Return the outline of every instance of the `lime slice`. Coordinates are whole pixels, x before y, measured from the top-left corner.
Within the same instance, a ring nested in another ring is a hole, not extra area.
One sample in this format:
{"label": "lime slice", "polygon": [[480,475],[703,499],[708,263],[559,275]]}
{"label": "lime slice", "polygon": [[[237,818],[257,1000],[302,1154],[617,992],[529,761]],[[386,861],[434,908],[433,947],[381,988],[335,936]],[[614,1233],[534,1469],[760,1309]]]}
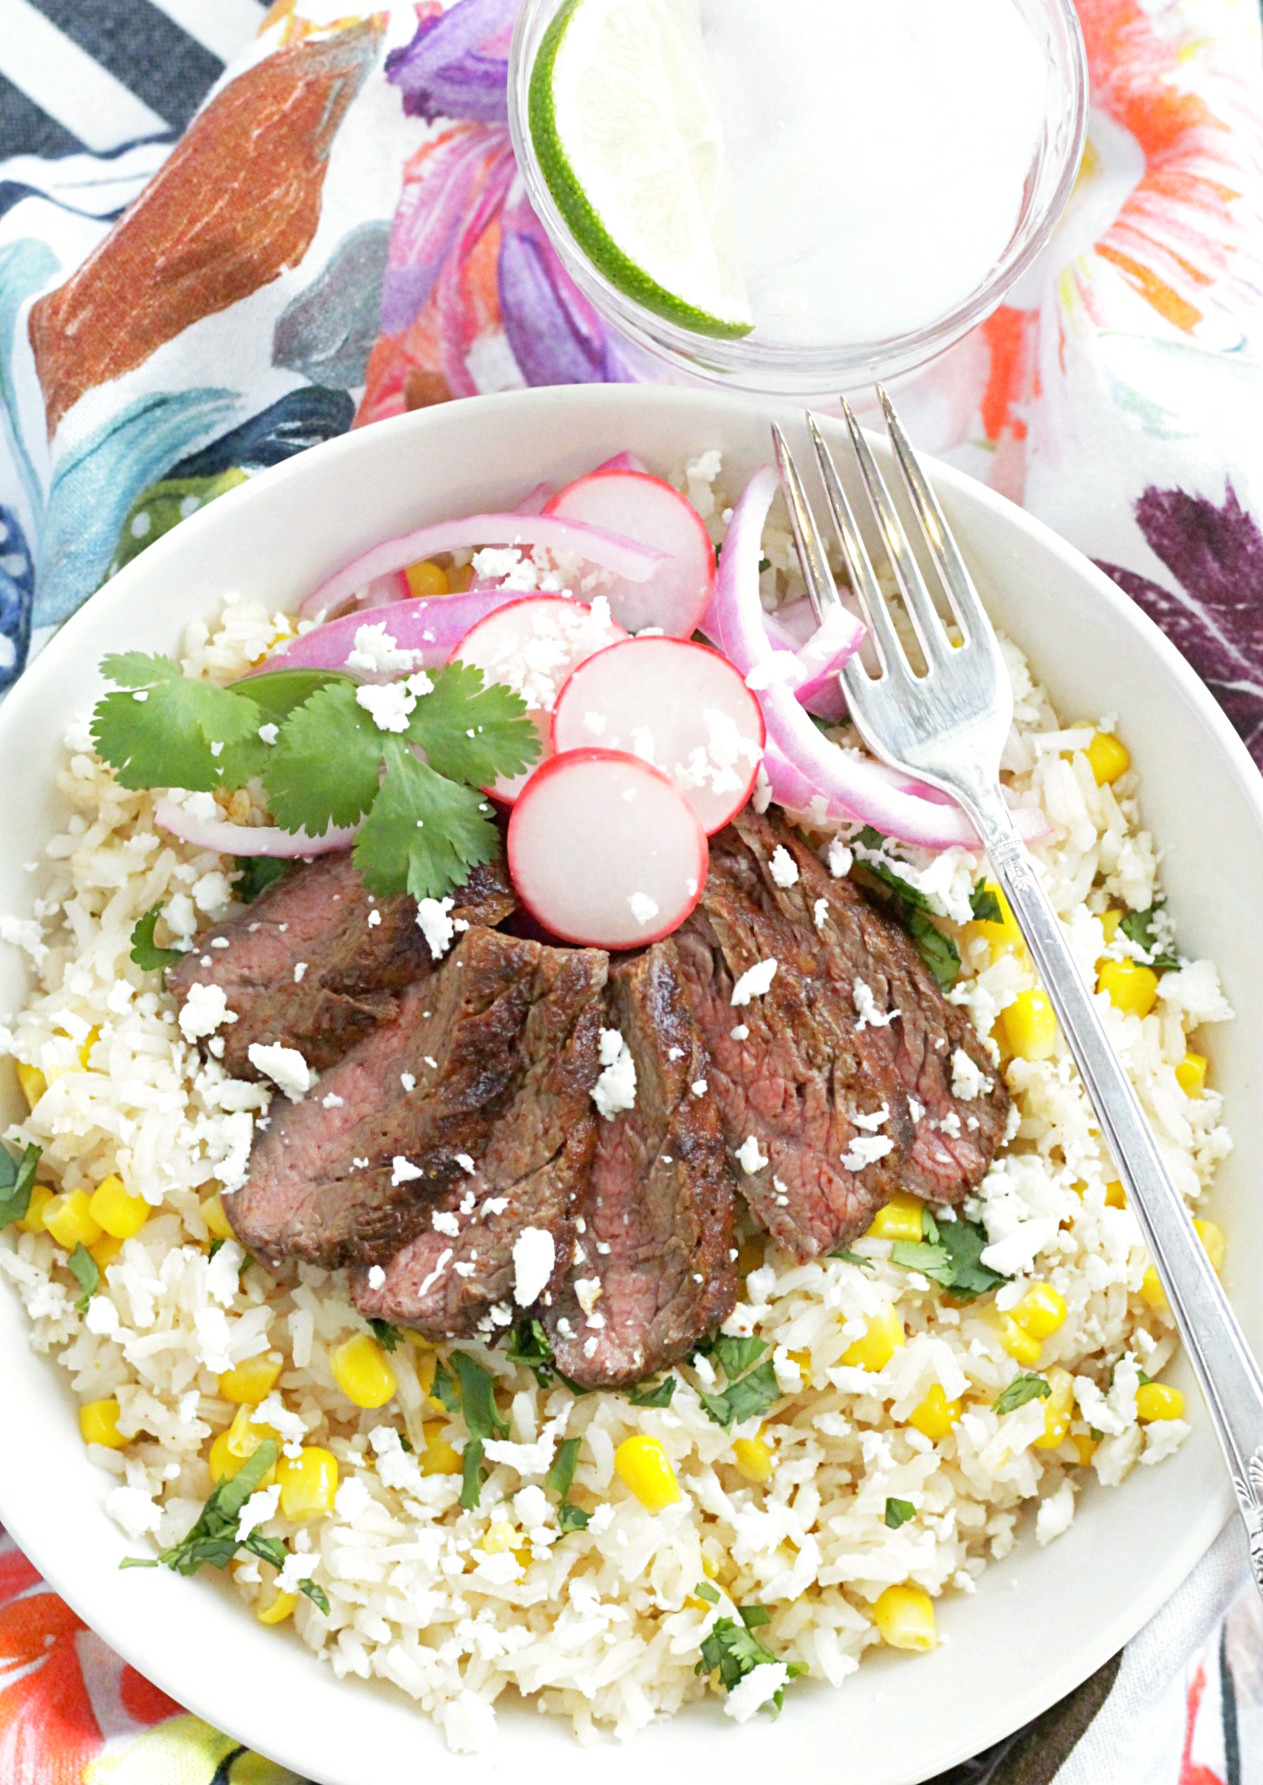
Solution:
{"label": "lime slice", "polygon": [[682,328],[714,337],[737,338],[755,326],[730,239],[719,129],[703,78],[701,34],[679,0],[567,0],[547,30],[531,72],[528,115],[531,138],[544,178],[574,238],[596,269],[619,291]]}

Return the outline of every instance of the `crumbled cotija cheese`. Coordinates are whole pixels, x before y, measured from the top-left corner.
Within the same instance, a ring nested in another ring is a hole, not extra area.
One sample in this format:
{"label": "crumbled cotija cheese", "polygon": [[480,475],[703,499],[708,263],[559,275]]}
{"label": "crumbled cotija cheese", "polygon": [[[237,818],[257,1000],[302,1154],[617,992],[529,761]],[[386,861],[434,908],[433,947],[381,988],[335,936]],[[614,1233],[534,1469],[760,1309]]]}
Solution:
{"label": "crumbled cotija cheese", "polygon": [[774,883],[779,887],[787,890],[796,884],[800,877],[798,866],[790,852],[782,845],[778,845],[774,851],[769,863],[769,870]]}
{"label": "crumbled cotija cheese", "polygon": [[251,1043],[247,1051],[248,1060],[255,1069],[267,1077],[293,1102],[299,1101],[312,1089],[316,1076],[301,1053],[280,1043],[272,1044]]}
{"label": "crumbled cotija cheese", "polygon": [[450,895],[440,900],[425,897],[418,902],[416,922],[422,930],[433,958],[437,960],[442,959],[454,940],[457,927],[449,915],[454,906],[454,900]]}
{"label": "crumbled cotija cheese", "polygon": [[236,1014],[228,1010],[226,993],[221,986],[194,983],[190,987],[179,1016],[179,1026],[186,1040],[193,1041],[210,1035],[223,1024],[237,1021]]}
{"label": "crumbled cotija cheese", "polygon": [[778,963],[775,957],[758,962],[739,977],[734,985],[730,1003],[735,1007],[747,1006],[754,997],[764,996],[769,991],[778,969]]}
{"label": "crumbled cotija cheese", "polygon": [[634,1059],[619,1030],[603,1029],[600,1037],[599,1056],[603,1069],[590,1094],[600,1114],[608,1120],[620,1112],[635,1107],[636,1073]]}
{"label": "crumbled cotija cheese", "polygon": [[421,666],[422,653],[398,647],[396,640],[387,632],[386,622],[362,625],[356,631],[353,648],[346,658],[346,669],[373,675],[385,676],[413,671]]}
{"label": "crumbled cotija cheese", "polygon": [[526,1307],[536,1302],[547,1286],[556,1263],[556,1249],[553,1235],[548,1230],[527,1226],[517,1237],[513,1245],[514,1283],[514,1298],[519,1306]]}

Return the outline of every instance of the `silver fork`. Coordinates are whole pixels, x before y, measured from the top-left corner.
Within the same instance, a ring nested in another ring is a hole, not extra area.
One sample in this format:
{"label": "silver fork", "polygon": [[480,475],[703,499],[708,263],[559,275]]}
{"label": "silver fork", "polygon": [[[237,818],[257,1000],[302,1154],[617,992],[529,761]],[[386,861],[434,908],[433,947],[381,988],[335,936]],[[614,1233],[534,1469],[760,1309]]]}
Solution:
{"label": "silver fork", "polygon": [[[879,388],[897,468],[963,639],[953,647],[882,474],[848,404],[843,409],[865,492],[925,661],[924,674],[913,671],[831,454],[813,418],[808,419],[826,497],[881,668],[871,676],[857,655],[848,660],[842,677],[852,717],[864,741],[881,759],[953,797],[975,826],[1027,942],[1143,1232],[1223,1448],[1248,1536],[1252,1573],[1263,1594],[1263,1378],[1162,1158],[1132,1086],[1123,1071],[1032,861],[1009,814],[999,782],[1001,752],[1013,718],[1012,688],[996,636],[948,525],[885,391]],[[802,482],[780,429],[774,428],[777,458],[809,595],[821,620],[840,600]]]}

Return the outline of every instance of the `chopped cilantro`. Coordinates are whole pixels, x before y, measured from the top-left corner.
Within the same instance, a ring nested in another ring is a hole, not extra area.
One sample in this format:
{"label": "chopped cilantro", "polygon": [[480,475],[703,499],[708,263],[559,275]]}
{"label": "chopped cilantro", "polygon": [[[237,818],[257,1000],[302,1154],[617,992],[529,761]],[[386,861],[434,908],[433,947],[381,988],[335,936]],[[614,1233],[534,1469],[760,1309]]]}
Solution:
{"label": "chopped cilantro", "polygon": [[711,1582],[704,1580],[693,1589],[695,1596],[712,1605],[717,1605],[720,1601],[720,1594],[718,1590]]}
{"label": "chopped cilantro", "polygon": [[459,1388],[453,1376],[447,1369],[442,1359],[437,1359],[430,1394],[450,1413],[457,1413],[460,1409],[461,1401]]}
{"label": "chopped cilantro", "polygon": [[894,894],[901,918],[921,956],[941,989],[947,991],[954,985],[959,974],[961,962],[955,942],[931,921],[931,905],[924,893],[900,875],[886,851],[888,839],[871,826],[866,826],[856,836],[854,843],[862,868]]}
{"label": "chopped cilantro", "polygon": [[995,892],[990,889],[984,880],[979,880],[970,896],[970,905],[973,919],[980,922],[1003,923],[1004,913],[1000,901]]}
{"label": "chopped cilantro", "polygon": [[222,1236],[214,1236],[210,1241],[208,1249],[208,1261],[213,1259],[226,1242],[226,1239]]}
{"label": "chopped cilantro", "polygon": [[[718,1670],[720,1683],[729,1692],[759,1665],[777,1665],[780,1659],[752,1633],[771,1620],[766,1607],[751,1607],[739,1611],[737,1618],[722,1617],[717,1619],[701,1645],[701,1658],[694,1669],[698,1675],[708,1675]],[[790,1661],[786,1666],[788,1678],[792,1680],[808,1671],[804,1663]],[[783,1687],[771,1701],[776,1711],[780,1711],[783,1701]]]}
{"label": "chopped cilantro", "polygon": [[994,1403],[994,1411],[998,1414],[1007,1414],[1035,1399],[1048,1398],[1051,1393],[1050,1385],[1043,1376],[1033,1373],[1024,1373],[1016,1376]]}
{"label": "chopped cilantro", "polygon": [[558,1518],[559,1528],[564,1536],[576,1531],[586,1529],[590,1522],[590,1514],[570,1501],[563,1501],[558,1508]]}
{"label": "chopped cilantro", "polygon": [[928,1210],[923,1213],[923,1230],[932,1236],[930,1242],[896,1241],[892,1247],[892,1262],[905,1268],[917,1270],[950,1292],[957,1300],[970,1301],[1009,1280],[981,1262],[981,1254],[989,1241],[982,1225],[959,1218],[953,1222],[935,1223]]}
{"label": "chopped cilantro", "polygon": [[912,1502],[898,1498],[888,1497],[885,1504],[884,1523],[888,1529],[897,1530],[915,1517],[915,1508]]}
{"label": "chopped cilantro", "polygon": [[828,1258],[846,1262],[863,1269],[871,1271],[874,1267],[873,1261],[860,1255],[849,1248],[841,1247],[826,1254]]}
{"label": "chopped cilantro", "polygon": [[68,1268],[80,1286],[81,1292],[75,1303],[76,1310],[81,1313],[86,1312],[89,1302],[100,1286],[101,1273],[95,1259],[81,1241],[72,1250],[67,1259]]}
{"label": "chopped cilantro", "polygon": [[628,1392],[628,1399],[632,1405],[645,1408],[662,1408],[670,1405],[678,1380],[674,1374],[669,1373],[656,1382],[646,1381],[637,1385]]}
{"label": "chopped cilantro", "polygon": [[279,1569],[288,1554],[283,1543],[254,1532],[243,1542],[236,1536],[241,1511],[277,1461],[279,1450],[274,1440],[264,1440],[235,1475],[219,1484],[210,1495],[194,1525],[182,1541],[159,1552],[157,1559],[125,1557],[120,1567],[150,1567],[162,1565],[189,1577],[206,1564],[223,1569],[242,1547]]}
{"label": "chopped cilantro", "polygon": [[235,857],[237,873],[235,885],[237,896],[245,903],[253,903],[268,886],[285,875],[292,864],[284,859],[265,857]]}
{"label": "chopped cilantro", "polygon": [[330,1613],[330,1603],[326,1594],[322,1588],[310,1578],[304,1578],[298,1582],[299,1591],[307,1597],[314,1603],[324,1616],[328,1617]]}
{"label": "chopped cilantro", "polygon": [[559,1498],[558,1521],[563,1534],[587,1528],[591,1517],[586,1511],[569,1501],[568,1496],[575,1472],[582,1440],[577,1437],[563,1440],[546,1478],[548,1489]]}
{"label": "chopped cilantro", "polygon": [[534,1375],[540,1387],[547,1388],[555,1377],[552,1346],[542,1322],[535,1318],[520,1323],[514,1328],[506,1354],[507,1360],[528,1368]]}
{"label": "chopped cilantro", "polygon": [[17,1158],[4,1146],[0,1146],[0,1229],[24,1218],[28,1210],[42,1149],[31,1143]]}
{"label": "chopped cilantro", "polygon": [[1169,970],[1179,968],[1180,962],[1179,957],[1161,950],[1156,940],[1154,932],[1155,921],[1161,909],[1161,905],[1154,905],[1142,911],[1133,911],[1123,918],[1119,925],[1120,932],[1134,944],[1145,950],[1149,957],[1149,964],[1157,970]]}
{"label": "chopped cilantro", "polygon": [[762,1606],[741,1607],[738,1613],[747,1629],[755,1629],[769,1624],[771,1620],[771,1614],[768,1608]]}
{"label": "chopped cilantro", "polygon": [[499,1413],[494,1398],[495,1381],[490,1373],[465,1353],[457,1351],[450,1355],[459,1386],[459,1404],[467,1427],[472,1437],[481,1441],[489,1438],[506,1439],[509,1434],[508,1424]]}
{"label": "chopped cilantro", "polygon": [[402,1335],[399,1328],[386,1320],[377,1318],[369,1318],[368,1324],[375,1338],[387,1352],[393,1352],[400,1342]]}
{"label": "chopped cilantro", "polygon": [[155,932],[157,920],[161,914],[161,904],[156,904],[137,921],[131,933],[130,959],[144,971],[163,971],[181,959],[181,950],[158,947],[155,943]]}
{"label": "chopped cilantro", "polygon": [[958,978],[961,964],[959,951],[953,939],[942,931],[922,912],[913,910],[904,912],[906,927],[922,958],[941,990],[950,990]]}
{"label": "chopped cilantro", "polygon": [[768,1348],[766,1342],[756,1337],[743,1337],[717,1333],[704,1338],[697,1346],[694,1355],[700,1354],[709,1357],[714,1357],[724,1370],[727,1377],[732,1380],[742,1375],[763,1357]]}
{"label": "chopped cilantro", "polygon": [[753,1370],[728,1386],[721,1394],[709,1394],[699,1390],[699,1398],[709,1417],[716,1423],[726,1428],[764,1413],[781,1395],[772,1360],[767,1359]]}
{"label": "chopped cilantro", "polygon": [[484,1445],[482,1439],[470,1438],[462,1454],[462,1484],[458,1502],[464,1510],[470,1511],[479,1507],[483,1478]]}

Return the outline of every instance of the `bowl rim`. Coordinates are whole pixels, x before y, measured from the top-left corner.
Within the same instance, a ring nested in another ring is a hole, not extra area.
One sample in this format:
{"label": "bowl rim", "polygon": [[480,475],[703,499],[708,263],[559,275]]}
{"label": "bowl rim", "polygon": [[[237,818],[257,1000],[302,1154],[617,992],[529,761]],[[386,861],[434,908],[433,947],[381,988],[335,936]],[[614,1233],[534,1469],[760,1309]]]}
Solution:
{"label": "bowl rim", "polygon": [[[951,1750],[935,1751],[933,1770],[956,1764],[1003,1738],[1043,1712],[1107,1661],[1169,1600],[1209,1548],[1235,1507],[1226,1470],[1213,1493],[1203,1498],[1150,1578],[1149,1585],[1081,1643],[1071,1665],[1000,1706],[982,1698],[968,1735]],[[1263,781],[1244,744],[1205,685],[1156,623],[1090,560],[1046,525],[962,471],[922,455],[938,492],[992,511],[1014,534],[1038,541],[1142,637],[1160,673],[1175,684],[1218,743],[1263,837]],[[52,1534],[5,1512],[8,1473],[0,1469],[0,1520],[52,1589],[119,1655],[192,1712],[216,1727],[223,1727],[210,1669],[200,1682],[173,1678],[160,1637],[147,1648],[133,1612],[122,1610],[122,1599],[98,1601],[61,1567]],[[553,386],[475,399],[491,434],[506,405],[533,405],[544,411],[608,408],[613,414],[644,405],[695,410],[699,418],[716,409],[782,419],[795,405],[730,392],[651,385]],[[303,478],[314,459],[326,464],[358,453],[363,439],[423,436],[434,418],[469,406],[465,401],[402,415],[330,440],[260,474],[228,494],[236,513],[263,502],[284,481]],[[84,676],[77,640],[102,607],[94,595],[65,622],[19,680],[0,713],[0,743],[26,723],[39,724],[40,688],[47,678]],[[274,1715],[261,1726],[257,1718],[231,1719],[234,1736],[283,1767],[299,1766],[313,1779],[322,1778],[320,1733],[284,1729],[285,1717]],[[223,498],[159,539],[143,554],[150,570],[196,546],[213,513],[223,525]],[[170,1596],[153,1607],[157,1616],[181,1617],[195,1583],[165,1576],[153,1583]],[[100,592],[107,606],[125,605],[132,577],[130,564]],[[477,1755],[470,1772],[498,1776],[500,1765]],[[882,462],[890,450],[884,438],[872,437],[874,451]],[[58,1368],[54,1359],[40,1357],[32,1366]],[[315,1658],[304,1647],[301,1657],[309,1668]],[[827,416],[826,431],[841,424]]]}

